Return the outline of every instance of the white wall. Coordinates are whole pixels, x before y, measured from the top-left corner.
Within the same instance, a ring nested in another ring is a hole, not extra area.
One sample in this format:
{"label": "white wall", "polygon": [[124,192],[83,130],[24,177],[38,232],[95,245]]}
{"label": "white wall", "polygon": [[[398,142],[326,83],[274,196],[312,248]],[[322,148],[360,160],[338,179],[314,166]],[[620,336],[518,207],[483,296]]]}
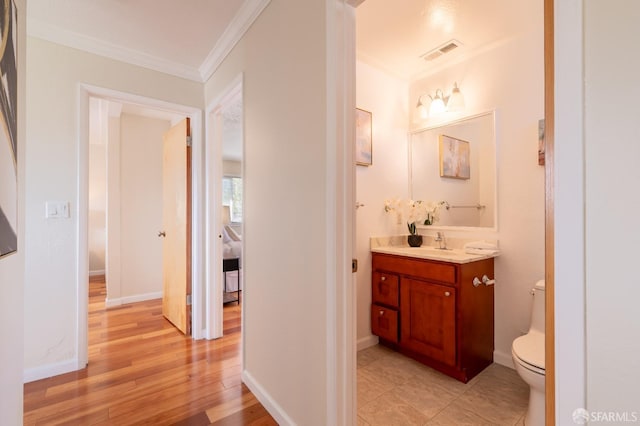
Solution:
{"label": "white wall", "polygon": [[[640,2],[618,0],[605,2],[589,0],[584,2],[584,33],[585,125],[584,129],[585,175],[585,251],[586,341],[587,410],[591,411],[616,412],[621,415],[635,413],[635,422],[640,416],[637,387],[640,380],[640,350],[638,304],[640,297],[640,282],[632,266],[638,260],[636,255],[640,242],[640,202],[635,189],[640,181],[640,151],[637,101],[640,95],[637,78],[640,73],[640,58],[636,44],[639,34],[637,19],[640,14]],[[556,315],[556,321],[562,321],[562,316]]]}
{"label": "white wall", "polygon": [[357,331],[358,347],[362,348],[378,341],[371,335],[370,324],[371,285],[371,257],[369,240],[371,236],[382,236],[408,233],[405,223],[398,225],[391,217],[384,212],[384,200],[395,197],[408,198],[408,155],[407,147],[409,119],[408,108],[408,83],[387,74],[358,60],[356,64],[356,107],[372,112],[372,145],[373,165],[368,167],[356,166],[356,200],[365,205],[356,210],[356,248],[359,265],[357,276]]}
{"label": "white wall", "polygon": [[[77,301],[78,243],[78,143],[88,143],[78,139],[79,82],[203,109],[203,85],[33,38],[28,38],[26,55],[27,63],[27,133],[26,160],[29,165],[26,178],[26,214],[24,222],[27,231],[24,247],[26,256],[24,328],[25,340],[25,376],[34,379],[78,368],[78,306],[82,301]],[[46,220],[44,216],[45,200],[69,201],[71,205],[71,217],[67,219]]]}
{"label": "white wall", "polygon": [[544,278],[544,168],[537,164],[538,120],[544,117],[543,22],[543,2],[527,1],[519,9],[520,34],[487,51],[411,84],[410,104],[421,94],[434,93],[439,87],[448,94],[456,80],[464,95],[468,112],[480,112],[496,108],[497,114],[496,132],[498,157],[497,163],[498,177],[498,233],[448,233],[449,236],[480,237],[499,239],[502,255],[495,260],[495,346],[494,361],[511,366],[511,343],[519,335],[526,332],[529,324],[531,299],[529,291],[537,280]]}
{"label": "white wall", "polygon": [[[120,121],[120,219],[121,223],[120,234],[121,278],[120,298],[141,297],[161,297],[162,287],[162,240],[157,233],[163,229],[162,215],[163,135],[171,127],[169,121],[128,114],[122,114]],[[107,299],[113,299],[112,295],[107,294]]]}
{"label": "white wall", "polygon": [[206,98],[209,103],[243,72],[244,138],[243,176],[245,205],[243,323],[244,347],[244,377],[282,424],[323,425],[327,423],[327,299],[327,221],[325,203],[327,172],[327,113],[325,1],[273,0],[206,84]]}
{"label": "white wall", "polygon": [[18,252],[0,260],[0,341],[2,345],[0,352],[0,425],[21,425],[23,416],[23,392],[22,379],[23,357],[23,330],[20,319],[23,317],[25,240],[25,223],[24,219],[25,207],[25,177],[26,163],[25,159],[26,141],[26,91],[25,67],[26,57],[26,0],[15,0],[18,16],[16,41],[17,45],[16,57],[17,61],[18,95],[17,133],[18,139],[17,149],[18,155]]}

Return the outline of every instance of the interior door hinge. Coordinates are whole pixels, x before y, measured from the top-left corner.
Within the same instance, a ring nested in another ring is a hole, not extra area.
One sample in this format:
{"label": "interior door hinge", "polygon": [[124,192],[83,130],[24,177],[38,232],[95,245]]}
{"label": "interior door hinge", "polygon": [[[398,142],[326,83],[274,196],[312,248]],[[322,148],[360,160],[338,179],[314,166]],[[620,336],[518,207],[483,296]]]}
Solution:
{"label": "interior door hinge", "polygon": [[352,273],[356,273],[358,270],[358,260],[356,259],[352,259]]}
{"label": "interior door hinge", "polygon": [[192,297],[189,293],[186,298],[186,302],[187,306],[191,306],[192,304]]}
{"label": "interior door hinge", "polygon": [[187,147],[191,147],[192,145],[192,138],[191,136],[187,136],[186,141]]}

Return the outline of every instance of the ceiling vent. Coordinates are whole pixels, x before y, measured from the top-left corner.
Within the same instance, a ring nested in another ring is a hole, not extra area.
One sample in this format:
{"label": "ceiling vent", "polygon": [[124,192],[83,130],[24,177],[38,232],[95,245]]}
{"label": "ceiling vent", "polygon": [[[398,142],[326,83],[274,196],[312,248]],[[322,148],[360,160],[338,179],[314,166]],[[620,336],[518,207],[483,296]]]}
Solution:
{"label": "ceiling vent", "polygon": [[426,53],[421,56],[425,61],[432,61],[445,54],[450,52],[459,47],[463,44],[454,39],[452,39],[430,51]]}

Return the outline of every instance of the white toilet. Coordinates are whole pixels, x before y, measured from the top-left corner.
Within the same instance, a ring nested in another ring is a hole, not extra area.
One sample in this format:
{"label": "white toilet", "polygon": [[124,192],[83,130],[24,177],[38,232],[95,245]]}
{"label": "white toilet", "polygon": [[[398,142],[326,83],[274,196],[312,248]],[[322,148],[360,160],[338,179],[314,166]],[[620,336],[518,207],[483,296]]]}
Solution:
{"label": "white toilet", "polygon": [[545,426],[545,280],[539,280],[532,291],[533,297],[533,305],[530,328],[528,333],[514,340],[512,346],[512,356],[516,370],[520,376],[530,387],[530,393],[528,410],[525,419],[525,426]]}

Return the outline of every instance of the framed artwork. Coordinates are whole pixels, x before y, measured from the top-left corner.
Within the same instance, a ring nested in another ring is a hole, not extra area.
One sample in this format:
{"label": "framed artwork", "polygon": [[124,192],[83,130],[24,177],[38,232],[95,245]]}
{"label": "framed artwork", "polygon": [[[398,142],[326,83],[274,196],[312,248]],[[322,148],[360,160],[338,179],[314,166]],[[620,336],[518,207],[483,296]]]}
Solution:
{"label": "framed artwork", "polygon": [[2,4],[2,13],[0,13],[0,76],[0,129],[0,258],[17,251],[17,121],[16,117],[17,93],[16,44],[15,36],[16,32],[16,9],[12,0],[5,0]]}
{"label": "framed artwork", "polygon": [[356,115],[355,126],[356,138],[355,142],[356,146],[355,159],[357,165],[368,166],[372,165],[372,113],[361,109],[356,108]]}
{"label": "framed artwork", "polygon": [[541,119],[538,123],[538,165],[545,165],[545,151],[546,147],[545,140],[545,120]]}
{"label": "framed artwork", "polygon": [[470,149],[469,142],[445,135],[439,135],[439,142],[440,176],[443,177],[461,179],[470,179]]}

